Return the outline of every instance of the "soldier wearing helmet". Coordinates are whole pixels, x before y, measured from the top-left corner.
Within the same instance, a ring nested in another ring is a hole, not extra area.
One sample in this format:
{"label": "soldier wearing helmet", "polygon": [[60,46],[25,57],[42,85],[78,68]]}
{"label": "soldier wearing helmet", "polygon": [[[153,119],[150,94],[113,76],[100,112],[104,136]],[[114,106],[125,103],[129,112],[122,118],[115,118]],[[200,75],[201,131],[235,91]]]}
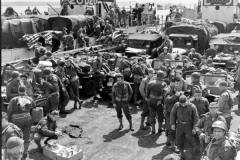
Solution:
{"label": "soldier wearing helmet", "polygon": [[6,93],[8,101],[9,101],[13,98],[17,96],[18,96],[18,88],[20,85],[20,73],[17,71],[13,71],[11,77],[11,78],[8,82],[6,88]]}
{"label": "soldier wearing helmet", "polygon": [[[145,130],[146,128],[144,126],[145,117],[148,117],[148,121],[149,121],[149,109],[147,103],[147,95],[146,97],[147,86],[149,82],[153,77],[154,75],[154,71],[155,73],[154,69],[150,68],[148,68],[147,71],[148,75],[144,78],[143,78],[139,87],[139,91],[140,93],[143,98],[143,110],[141,116],[141,120],[140,129],[141,129]],[[149,122],[148,122],[145,123],[149,125]]]}
{"label": "soldier wearing helmet", "polygon": [[234,160],[236,155],[236,149],[230,140],[227,138],[226,137],[228,130],[227,124],[222,121],[216,121],[212,124],[213,134],[213,138],[209,144],[206,148],[206,155],[209,159],[210,160]]}
{"label": "soldier wearing helmet", "polygon": [[200,81],[201,74],[198,72],[193,72],[191,75],[191,82],[190,86],[192,87],[190,87],[191,93],[192,96],[194,94],[194,90],[196,87],[202,90],[204,89],[204,87],[202,83]]}
{"label": "soldier wearing helmet", "polygon": [[195,62],[196,66],[200,66],[199,65],[201,62],[202,57],[201,54],[197,53],[195,49],[196,48],[191,48],[189,53],[188,56],[191,60]]}
{"label": "soldier wearing helmet", "polygon": [[200,145],[200,151],[202,154],[204,150],[207,145],[213,137],[213,133],[211,127],[212,129],[212,124],[216,121],[224,121],[222,122],[226,123],[226,121],[224,117],[223,117],[221,112],[218,111],[219,108],[216,102],[211,102],[209,106],[209,112],[205,114],[202,115],[200,120],[198,122],[195,127],[197,133],[199,137]]}
{"label": "soldier wearing helmet", "polygon": [[129,109],[129,102],[131,99],[133,92],[131,87],[129,83],[124,81],[123,76],[121,73],[118,73],[116,74],[117,82],[113,85],[112,90],[112,102],[114,107],[115,107],[117,114],[118,119],[120,124],[119,126],[119,130],[121,130],[123,128],[122,117],[122,111],[123,111],[129,123],[129,128],[132,132],[134,130],[133,127],[132,122],[132,118]]}
{"label": "soldier wearing helmet", "polygon": [[47,96],[47,104],[45,108],[45,113],[49,113],[54,110],[58,110],[59,100],[59,88],[58,77],[54,74],[52,73],[52,69],[49,67],[48,67],[43,70],[43,79],[41,79],[41,85],[43,88],[45,92],[46,98]]}
{"label": "soldier wearing helmet", "polygon": [[172,130],[176,130],[176,144],[182,155],[184,155],[184,152],[183,152],[185,149],[190,150],[192,150],[194,146],[193,139],[193,135],[195,132],[194,126],[196,125],[199,119],[199,117],[197,111],[197,110],[194,104],[187,102],[187,98],[185,95],[181,95],[179,98],[179,102],[175,103],[171,111],[170,116],[170,120],[171,128]]}
{"label": "soldier wearing helmet", "polygon": [[158,133],[160,133],[163,131],[162,128],[162,124],[164,116],[163,115],[163,100],[165,92],[166,87],[167,85],[164,81],[165,73],[161,70],[157,72],[157,77],[149,81],[147,88],[146,95],[149,108],[150,112],[150,122],[152,126],[152,134],[155,134],[156,132],[155,126],[156,120],[156,116],[158,120]]}
{"label": "soldier wearing helmet", "polygon": [[168,47],[166,46],[164,47],[163,48],[163,52],[159,54],[158,59],[163,60],[161,61],[166,60],[172,60],[173,59],[172,56],[168,51]]}

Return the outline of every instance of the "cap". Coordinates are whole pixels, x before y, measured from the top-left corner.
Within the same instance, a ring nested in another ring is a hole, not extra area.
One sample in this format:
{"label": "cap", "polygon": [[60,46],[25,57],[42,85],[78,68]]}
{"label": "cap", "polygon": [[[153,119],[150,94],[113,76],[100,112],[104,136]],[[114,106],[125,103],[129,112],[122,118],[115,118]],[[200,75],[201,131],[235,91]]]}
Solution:
{"label": "cap", "polygon": [[21,146],[24,144],[24,140],[18,137],[14,136],[12,137],[10,137],[7,141],[6,145],[7,149],[11,149],[16,147]]}
{"label": "cap", "polygon": [[193,77],[191,78],[199,79],[200,77],[200,73],[196,72],[193,72],[191,76]]}
{"label": "cap", "polygon": [[219,107],[217,102],[212,102],[209,104],[209,108],[218,108]]}
{"label": "cap", "polygon": [[181,95],[179,98],[179,103],[185,103],[187,101],[187,97],[185,95]]}
{"label": "cap", "polygon": [[47,67],[43,69],[43,74],[46,75],[50,75],[51,73],[51,68]]}
{"label": "cap", "polygon": [[26,87],[24,86],[19,86],[18,91],[20,93],[25,93],[26,91]]}
{"label": "cap", "polygon": [[12,73],[12,77],[13,79],[19,77],[20,73],[17,71],[13,71]]}
{"label": "cap", "polygon": [[212,128],[219,128],[224,130],[225,131],[229,130],[228,129],[225,123],[225,122],[219,120],[215,121],[212,125]]}

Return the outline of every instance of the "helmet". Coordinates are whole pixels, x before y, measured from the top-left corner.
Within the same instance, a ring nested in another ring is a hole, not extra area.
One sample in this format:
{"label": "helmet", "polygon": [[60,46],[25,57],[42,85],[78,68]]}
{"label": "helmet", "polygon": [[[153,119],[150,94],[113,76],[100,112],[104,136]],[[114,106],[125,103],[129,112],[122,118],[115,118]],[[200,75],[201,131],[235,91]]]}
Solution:
{"label": "helmet", "polygon": [[12,137],[10,137],[7,141],[6,145],[7,149],[11,149],[16,147],[21,146],[24,144],[24,140],[18,137],[14,136]]}
{"label": "helmet", "polygon": [[50,75],[51,73],[51,68],[47,67],[43,69],[43,74],[46,75]]}
{"label": "helmet", "polygon": [[168,47],[166,46],[164,46],[163,49],[168,49]]}
{"label": "helmet", "polygon": [[149,75],[150,73],[153,74],[155,72],[153,68],[149,68],[148,67],[147,72]]}
{"label": "helmet", "polygon": [[212,125],[212,128],[219,128],[224,130],[225,131],[229,130],[228,129],[225,122],[218,120],[219,121],[215,121]]}
{"label": "helmet", "polygon": [[193,72],[191,76],[192,78],[199,79],[200,77],[200,73],[196,72]]}
{"label": "helmet", "polygon": [[17,71],[13,71],[12,74],[12,76],[11,76],[13,79],[19,77],[20,73]]}
{"label": "helmet", "polygon": [[187,101],[187,97],[185,95],[181,95],[179,98],[179,102],[181,103],[185,103]]}
{"label": "helmet", "polygon": [[59,66],[64,66],[65,65],[65,61],[63,60],[59,60],[58,63]]}
{"label": "helmet", "polygon": [[160,70],[158,71],[157,72],[157,77],[160,78],[164,78],[165,76],[165,75],[164,71]]}
{"label": "helmet", "polygon": [[124,76],[120,73],[116,73],[115,77],[122,77]]}

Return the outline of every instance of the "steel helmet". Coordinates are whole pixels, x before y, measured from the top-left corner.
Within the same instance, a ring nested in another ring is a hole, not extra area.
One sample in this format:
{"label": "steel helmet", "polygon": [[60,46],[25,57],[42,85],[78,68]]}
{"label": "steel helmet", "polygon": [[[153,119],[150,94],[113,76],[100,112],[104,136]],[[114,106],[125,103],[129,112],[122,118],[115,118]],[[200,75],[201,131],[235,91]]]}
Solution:
{"label": "steel helmet", "polygon": [[165,76],[165,75],[164,71],[160,70],[158,71],[157,72],[157,77],[160,78],[164,78]]}
{"label": "steel helmet", "polygon": [[201,75],[200,74],[199,72],[193,72],[191,76],[192,77],[196,79],[199,79]]}
{"label": "steel helmet", "polygon": [[225,123],[226,122],[221,121],[217,120],[219,121],[215,121],[212,125],[212,128],[219,128],[224,130],[225,131],[229,130],[228,129]]}

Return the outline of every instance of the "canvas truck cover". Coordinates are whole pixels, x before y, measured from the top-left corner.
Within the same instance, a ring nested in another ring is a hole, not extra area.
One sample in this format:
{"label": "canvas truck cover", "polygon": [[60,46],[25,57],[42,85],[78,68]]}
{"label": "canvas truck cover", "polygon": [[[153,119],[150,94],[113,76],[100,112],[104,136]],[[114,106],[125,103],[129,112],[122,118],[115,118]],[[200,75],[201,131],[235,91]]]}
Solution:
{"label": "canvas truck cover", "polygon": [[211,21],[213,22],[209,22],[214,25],[218,28],[218,32],[221,33],[225,33],[226,31],[227,24],[225,22],[217,21]]}
{"label": "canvas truck cover", "polygon": [[174,34],[183,34],[198,35],[198,41],[199,39],[198,48],[197,50],[200,52],[202,52],[208,47],[208,43],[210,39],[209,33],[205,27],[193,25],[187,25],[186,24],[182,25],[172,26],[167,29],[166,32],[167,35]]}
{"label": "canvas truck cover", "polygon": [[2,48],[11,47],[9,48],[14,48],[21,44],[19,44],[19,40],[23,35],[28,34],[32,34],[37,32],[37,28],[33,21],[34,20],[28,19],[13,19],[9,20],[4,20],[2,23]]}
{"label": "canvas truck cover", "polygon": [[72,32],[76,33],[80,27],[82,27],[87,26],[87,30],[94,30],[92,29],[93,25],[93,17],[89,16],[81,15],[72,15],[68,16],[62,16],[50,17],[48,20],[49,23],[52,30],[55,30],[62,31],[65,26],[68,30],[69,31],[74,31]]}

